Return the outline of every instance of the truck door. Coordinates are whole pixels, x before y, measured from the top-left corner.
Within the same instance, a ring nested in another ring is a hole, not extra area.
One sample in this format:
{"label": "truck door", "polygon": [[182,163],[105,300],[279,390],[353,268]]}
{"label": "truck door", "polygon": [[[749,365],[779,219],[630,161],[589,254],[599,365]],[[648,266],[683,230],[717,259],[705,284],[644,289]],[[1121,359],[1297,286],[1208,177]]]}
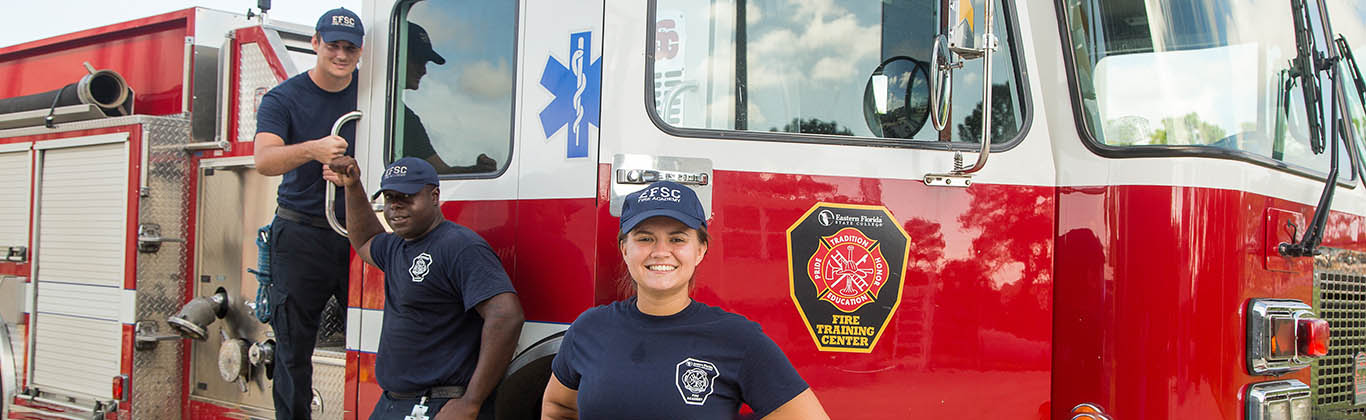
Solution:
{"label": "truck door", "polygon": [[[996,1],[993,23],[1000,46],[991,58],[994,71],[987,78],[979,58],[954,71],[946,125],[940,130],[929,122],[936,36],[944,25],[960,23],[984,34],[986,1],[961,1],[953,14],[943,2],[930,0],[803,2],[772,0],[608,0],[605,27],[611,40],[603,59],[604,94],[600,161],[610,171],[601,188],[614,202],[652,178],[673,178],[698,190],[711,215],[709,251],[695,278],[694,299],[740,313],[761,324],[796,366],[834,418],[855,418],[950,417],[1046,418],[1049,391],[1054,175],[1050,143],[1038,100],[1028,92],[1030,59],[1022,43],[1015,1]],[[984,134],[993,152],[989,163],[965,184],[926,183],[927,175],[953,171],[960,152],[967,166],[975,160]],[[613,259],[614,242],[599,247],[603,268]],[[981,128],[985,114],[993,120],[988,131]],[[984,85],[992,92],[984,105]]]}
{"label": "truck door", "polygon": [[[365,66],[371,70],[361,92],[362,107],[369,109],[361,130],[377,141],[362,139],[357,151],[365,167],[364,183],[373,192],[386,165],[402,157],[420,157],[436,167],[441,179],[441,209],[446,218],[478,232],[493,248],[514,282],[528,321],[501,394],[517,399],[498,406],[501,414],[523,407],[535,417],[551,354],[529,348],[564,329],[591,301],[590,262],[597,174],[597,98],[602,10],[600,2],[572,1],[487,2],[468,0],[429,0],[368,3],[364,15],[373,17],[366,27],[388,29],[378,42],[367,40]],[[360,415],[368,415],[380,393],[371,375],[383,316],[384,294],[382,274],[370,268],[364,274],[357,347],[362,372],[356,402]],[[507,390],[519,382],[522,369],[533,373],[523,389]]]}

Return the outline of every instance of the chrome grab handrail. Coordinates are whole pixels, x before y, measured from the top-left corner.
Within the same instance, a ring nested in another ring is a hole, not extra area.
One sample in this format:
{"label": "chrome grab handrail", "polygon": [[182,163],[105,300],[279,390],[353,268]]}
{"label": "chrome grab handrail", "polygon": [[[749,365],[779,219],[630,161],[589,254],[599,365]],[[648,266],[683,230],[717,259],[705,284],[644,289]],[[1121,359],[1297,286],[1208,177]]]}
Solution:
{"label": "chrome grab handrail", "polygon": [[[336,197],[335,186],[331,185],[325,185],[325,208],[324,210],[328,224],[335,232],[344,237],[348,236],[347,229],[337,220],[335,206]],[[345,114],[336,120],[331,129],[331,135],[337,136],[340,132],[341,128],[347,122],[360,119],[363,115],[362,111],[356,110]]]}

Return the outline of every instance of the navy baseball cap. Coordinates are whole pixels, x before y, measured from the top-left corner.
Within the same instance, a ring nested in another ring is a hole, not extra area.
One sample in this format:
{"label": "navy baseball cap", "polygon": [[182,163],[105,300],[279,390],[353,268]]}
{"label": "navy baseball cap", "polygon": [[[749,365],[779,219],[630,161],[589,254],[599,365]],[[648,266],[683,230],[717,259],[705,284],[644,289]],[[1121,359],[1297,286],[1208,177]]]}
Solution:
{"label": "navy baseball cap", "polygon": [[405,157],[394,162],[387,167],[382,177],[380,189],[372,195],[372,199],[379,197],[384,191],[393,191],[409,195],[418,193],[427,185],[439,186],[439,180],[433,166],[425,160],[413,157]]}
{"label": "navy baseball cap", "polygon": [[327,12],[320,17],[314,29],[324,42],[347,41],[359,47],[362,43],[364,32],[364,28],[360,18],[353,12],[344,8],[337,8]]}
{"label": "navy baseball cap", "polygon": [[686,186],[670,181],[660,181],[650,184],[641,190],[627,195],[623,204],[620,222],[620,232],[628,232],[647,219],[657,216],[666,216],[677,220],[690,228],[696,229],[706,226],[706,215],[701,203],[694,191]]}
{"label": "navy baseball cap", "polygon": [[409,53],[411,57],[422,60],[434,62],[438,65],[444,65],[447,61],[434,50],[429,36],[426,30],[416,23],[408,22],[408,30],[409,28],[408,41]]}

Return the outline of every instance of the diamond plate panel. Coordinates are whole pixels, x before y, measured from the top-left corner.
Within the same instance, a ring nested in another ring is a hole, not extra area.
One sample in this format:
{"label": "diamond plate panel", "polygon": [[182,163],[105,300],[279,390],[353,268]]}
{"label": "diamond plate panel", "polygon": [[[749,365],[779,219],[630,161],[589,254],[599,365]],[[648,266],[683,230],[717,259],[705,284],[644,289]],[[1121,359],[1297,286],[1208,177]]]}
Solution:
{"label": "diamond plate panel", "polygon": [[237,93],[238,106],[237,113],[237,132],[235,137],[237,142],[249,142],[253,140],[256,128],[256,111],[263,96],[272,88],[280,82],[271,69],[259,45],[255,43],[245,43],[240,45],[239,54],[240,59],[238,68],[239,82]]}
{"label": "diamond plate panel", "polygon": [[335,297],[331,297],[328,301],[321,315],[320,324],[315,345],[315,348],[325,350],[343,350],[345,343],[345,311],[342,304],[339,303]]}
{"label": "diamond plate panel", "polygon": [[314,369],[313,384],[314,389],[321,398],[322,406],[314,408],[313,419],[324,420],[338,420],[343,419],[343,404],[345,385],[345,354],[341,352],[325,351],[315,351],[313,362]]}
{"label": "diamond plate panel", "polygon": [[[186,197],[190,196],[191,155],[178,146],[190,141],[190,123],[182,119],[159,118],[144,122],[143,131],[145,148],[144,181],[139,201],[139,222],[160,224],[162,237],[184,239],[191,234],[185,222],[190,215]],[[133,419],[166,419],[179,417],[182,398],[182,370],[183,350],[181,340],[161,341],[153,349],[134,351],[131,397]],[[139,253],[137,260],[137,287],[135,317],[137,321],[156,322],[160,334],[172,334],[171,328],[163,322],[179,310],[186,292],[188,252],[183,242],[163,242],[159,251],[154,253]]]}

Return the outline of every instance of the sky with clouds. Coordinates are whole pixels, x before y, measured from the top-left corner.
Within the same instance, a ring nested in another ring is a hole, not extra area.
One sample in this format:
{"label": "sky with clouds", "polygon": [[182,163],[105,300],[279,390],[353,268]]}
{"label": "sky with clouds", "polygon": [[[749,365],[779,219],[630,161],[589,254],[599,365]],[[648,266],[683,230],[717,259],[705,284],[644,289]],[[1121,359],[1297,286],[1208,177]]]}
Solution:
{"label": "sky with clouds", "polygon": [[[905,55],[926,63],[937,27],[934,23],[937,3],[927,0],[747,0],[745,9],[747,68],[745,91],[748,99],[747,120],[749,130],[781,129],[794,118],[830,121],[858,136],[874,136],[864,117],[864,95],[870,79],[884,59]],[[682,60],[672,58],[656,62],[656,71],[672,72],[655,80],[676,81],[675,71],[682,67],[683,78],[697,83],[698,89],[680,89],[675,102],[669,107],[670,115],[681,108],[682,127],[729,128],[733,121],[734,95],[733,78],[735,49],[726,40],[734,38],[735,3],[729,1],[659,0],[656,15],[668,24],[662,31],[678,33]],[[982,60],[972,60],[954,74],[954,111],[951,126],[954,131],[982,100]],[[993,81],[999,85],[1013,79],[1009,53],[997,53],[994,58]],[[924,140],[936,139],[938,135],[927,123],[913,138]],[[657,87],[657,95],[669,95],[669,82]],[[1002,25],[996,28],[1004,46],[1008,38]],[[884,21],[900,22],[895,25],[883,26]],[[983,8],[976,8],[978,22]]]}
{"label": "sky with clouds", "polygon": [[423,27],[429,35],[434,50],[446,60],[446,64],[426,63],[427,75],[421,79],[418,90],[403,90],[403,101],[421,118],[436,151],[447,164],[455,166],[473,165],[478,154],[484,154],[499,162],[500,166],[506,163],[510,149],[514,58],[514,8],[507,3],[472,0],[416,3],[409,12],[406,19]]}
{"label": "sky with clouds", "polygon": [[[6,24],[4,30],[0,30],[0,48],[35,40],[159,14],[196,6],[243,14],[250,8],[255,9],[257,1],[253,0],[193,0],[189,2],[177,0],[49,0],[41,1],[5,1]],[[359,12],[362,0],[330,0],[325,2],[315,1],[273,1],[269,15],[272,19],[311,26],[324,11],[337,7],[344,7]]]}

